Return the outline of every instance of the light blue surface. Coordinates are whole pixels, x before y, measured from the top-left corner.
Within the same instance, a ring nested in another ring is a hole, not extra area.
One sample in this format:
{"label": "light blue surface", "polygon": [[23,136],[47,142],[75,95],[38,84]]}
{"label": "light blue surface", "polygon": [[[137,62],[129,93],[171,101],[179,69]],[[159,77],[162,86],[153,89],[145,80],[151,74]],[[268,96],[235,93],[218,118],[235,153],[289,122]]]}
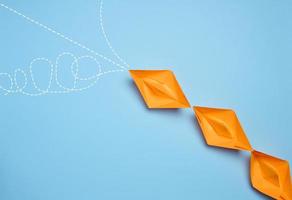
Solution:
{"label": "light blue surface", "polygon": [[[152,111],[147,109],[132,82],[127,72],[109,74],[102,78],[95,87],[78,93],[29,97],[18,94],[5,96],[0,96],[1,103],[0,150],[0,200],[89,200],[93,199],[112,200],[150,200],[235,199],[239,200],[267,198],[251,188],[249,180],[249,155],[206,146],[191,110],[167,111]],[[125,1],[109,0],[104,2],[104,20],[106,30],[113,45],[130,64],[133,69],[172,69],[190,101],[194,105],[231,108],[235,109],[249,138],[255,149],[292,161],[292,77],[292,1],[231,0],[215,1]],[[43,1],[33,0],[29,1],[1,0],[7,5],[73,38],[83,44],[114,59],[106,45],[98,26],[97,5],[95,0],[61,1],[57,0]],[[36,57],[45,57],[54,61],[60,52],[69,51],[80,57],[87,52],[26,21],[5,9],[0,8],[0,34],[1,72],[10,72],[19,67],[26,70],[31,60]],[[106,69],[114,69],[113,65],[104,65]],[[44,80],[48,75],[44,73],[39,78]]]}

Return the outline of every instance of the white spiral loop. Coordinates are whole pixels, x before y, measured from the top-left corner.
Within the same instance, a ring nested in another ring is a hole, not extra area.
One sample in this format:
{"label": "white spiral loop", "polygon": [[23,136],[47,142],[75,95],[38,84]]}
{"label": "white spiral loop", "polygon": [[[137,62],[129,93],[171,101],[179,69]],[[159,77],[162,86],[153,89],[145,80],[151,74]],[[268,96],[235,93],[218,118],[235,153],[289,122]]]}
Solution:
{"label": "white spiral loop", "polygon": [[[103,1],[100,0],[99,5],[99,24],[104,38],[108,47],[120,63],[118,63],[108,58],[75,40],[32,18],[27,16],[16,10],[0,2],[0,7],[1,7],[39,27],[72,44],[84,50],[93,55],[86,55],[79,57],[74,56],[72,53],[64,52],[58,55],[54,63],[46,58],[36,58],[31,61],[28,68],[30,70],[27,72],[19,68],[14,71],[13,75],[6,73],[0,73],[0,80],[6,80],[8,82],[8,86],[6,87],[0,83],[0,91],[4,91],[4,95],[15,93],[19,93],[30,96],[39,96],[49,94],[57,94],[64,93],[79,92],[93,87],[97,82],[101,76],[112,73],[125,71],[129,66],[118,54],[111,44],[105,31],[103,23]],[[59,75],[59,70],[60,60],[66,56],[70,56],[73,60],[70,66],[71,74],[74,80],[71,88],[61,83]],[[42,89],[37,83],[33,67],[37,62],[42,62],[49,65],[50,69],[49,76],[49,80],[46,88]],[[96,74],[86,77],[81,77],[79,72],[80,68],[79,62],[84,59],[88,59],[94,62],[97,68]],[[103,71],[100,63],[98,62],[97,57],[119,68],[114,70]],[[30,81],[35,91],[36,92],[28,92],[28,86]],[[78,86],[78,82],[87,82],[86,86]],[[23,83],[21,84],[18,77],[21,75],[23,79]],[[57,88],[51,86],[56,84]]]}
{"label": "white spiral loop", "polygon": [[[96,84],[100,77],[106,74],[118,72],[122,72],[123,69],[112,70],[106,71],[102,71],[102,66],[95,57],[88,55],[77,57],[71,53],[67,52],[63,52],[57,56],[55,64],[46,58],[36,58],[31,61],[28,67],[28,72],[18,68],[14,72],[13,77],[8,73],[0,73],[0,77],[5,77],[8,83],[8,88],[0,84],[0,90],[4,91],[5,95],[15,93],[19,93],[30,96],[37,96],[49,94],[57,94],[66,93],[79,92],[88,89],[92,87]],[[35,78],[34,65],[39,62],[48,63],[50,69],[49,76],[49,80],[46,88],[42,89],[37,82]],[[61,81],[59,76],[60,60],[66,56],[71,57],[73,61],[69,64],[71,76],[73,77],[73,86],[71,87],[65,86]],[[86,77],[82,77],[80,74],[80,60],[87,59],[94,62],[95,67],[97,69],[95,73]],[[28,78],[29,76],[32,86],[35,90],[35,92],[30,92],[26,91],[29,82]],[[80,82],[86,82],[86,86],[76,86]],[[23,78],[23,82],[21,85],[19,79],[19,74],[21,74]],[[51,87],[55,84],[58,88],[56,89]]]}

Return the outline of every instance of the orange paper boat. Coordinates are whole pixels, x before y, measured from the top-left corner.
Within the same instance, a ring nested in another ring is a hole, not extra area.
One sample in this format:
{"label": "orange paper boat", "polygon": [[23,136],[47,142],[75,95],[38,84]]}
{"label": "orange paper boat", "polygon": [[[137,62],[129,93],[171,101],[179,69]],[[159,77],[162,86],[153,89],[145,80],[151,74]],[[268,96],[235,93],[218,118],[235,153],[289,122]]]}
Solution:
{"label": "orange paper boat", "polygon": [[289,165],[288,161],[277,158],[257,151],[253,151],[251,156],[250,167],[250,171],[251,181],[254,188],[263,193],[275,199],[280,200],[292,200],[292,189],[290,172]]}
{"label": "orange paper boat", "polygon": [[135,83],[144,99],[145,103],[147,104],[148,108],[188,108],[191,106],[190,105],[171,70],[129,70],[130,73]]}
{"label": "orange paper boat", "polygon": [[242,150],[246,150],[250,151],[252,148],[244,132],[236,115],[234,111],[228,109],[224,109],[201,107],[196,107],[196,106],[192,108],[194,110],[205,139],[208,145],[227,148],[232,149]]}

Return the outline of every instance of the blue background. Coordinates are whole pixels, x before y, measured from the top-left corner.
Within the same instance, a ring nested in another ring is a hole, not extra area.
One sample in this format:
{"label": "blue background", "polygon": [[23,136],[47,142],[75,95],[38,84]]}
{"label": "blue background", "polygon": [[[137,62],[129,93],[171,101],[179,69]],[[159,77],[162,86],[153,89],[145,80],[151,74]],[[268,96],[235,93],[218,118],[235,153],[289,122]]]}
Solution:
{"label": "blue background", "polygon": [[[132,82],[127,72],[105,75],[95,87],[78,93],[30,97],[17,94],[0,97],[1,106],[0,125],[0,200],[32,200],[129,199],[185,199],[268,199],[263,195],[257,192],[250,186],[249,175],[249,154],[206,146],[191,110],[167,111],[156,111],[148,110]],[[291,106],[292,98],[292,1],[233,0],[175,1],[127,1],[109,0],[104,2],[104,18],[106,30],[113,45],[130,64],[132,69],[172,69],[192,105],[232,108],[236,111],[247,134],[254,148],[287,160],[292,161],[292,110]],[[61,1],[57,0],[43,1],[32,0],[28,1],[3,0],[2,2],[41,22],[114,59],[106,45],[98,26],[97,1],[91,0]],[[17,66],[25,70],[34,57],[46,57],[54,61],[60,52],[69,51],[79,56],[88,53],[83,50],[28,22],[5,9],[0,8],[0,34],[1,72],[12,72]],[[114,69],[111,65],[105,65],[105,69]]]}

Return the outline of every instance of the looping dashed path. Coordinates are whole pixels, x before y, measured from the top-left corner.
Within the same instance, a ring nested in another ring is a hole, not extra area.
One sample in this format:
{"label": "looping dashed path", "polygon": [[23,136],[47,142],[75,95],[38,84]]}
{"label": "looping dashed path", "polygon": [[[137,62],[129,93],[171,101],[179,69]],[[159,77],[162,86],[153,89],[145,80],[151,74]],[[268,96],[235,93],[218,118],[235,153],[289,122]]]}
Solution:
{"label": "looping dashed path", "polygon": [[[0,73],[1,80],[7,80],[9,86],[7,87],[0,85],[0,90],[2,90],[5,95],[16,93],[18,93],[29,96],[38,96],[50,94],[60,94],[78,92],[88,89],[96,85],[101,76],[107,75],[113,73],[126,71],[129,67],[129,64],[122,58],[119,55],[113,47],[105,30],[103,20],[103,0],[97,1],[98,7],[99,24],[103,37],[105,40],[108,47],[119,62],[117,62],[103,55],[73,39],[34,19],[0,2],[0,7],[1,7],[18,16],[40,28],[45,30],[62,39],[88,52],[90,54],[78,57],[69,52],[64,52],[58,55],[55,62],[43,57],[39,58],[33,58],[28,67],[28,72],[19,68],[15,69],[13,74],[5,73]],[[59,75],[59,60],[65,56],[70,56],[73,60],[70,66],[72,77],[73,75],[74,82],[72,87],[68,87],[61,83]],[[44,90],[38,86],[33,68],[34,64],[38,62],[42,62],[50,66],[49,81],[47,86]],[[97,73],[91,76],[83,78],[79,75],[80,64],[79,60],[88,59],[96,63]],[[113,70],[104,71],[100,63],[97,58],[101,59],[117,68]],[[26,89],[30,81],[35,91],[29,93]],[[80,87],[77,86],[80,81],[87,82],[86,86]],[[23,82],[21,85],[17,78],[21,74],[23,78]],[[52,86],[54,82],[59,87],[55,90]]]}

